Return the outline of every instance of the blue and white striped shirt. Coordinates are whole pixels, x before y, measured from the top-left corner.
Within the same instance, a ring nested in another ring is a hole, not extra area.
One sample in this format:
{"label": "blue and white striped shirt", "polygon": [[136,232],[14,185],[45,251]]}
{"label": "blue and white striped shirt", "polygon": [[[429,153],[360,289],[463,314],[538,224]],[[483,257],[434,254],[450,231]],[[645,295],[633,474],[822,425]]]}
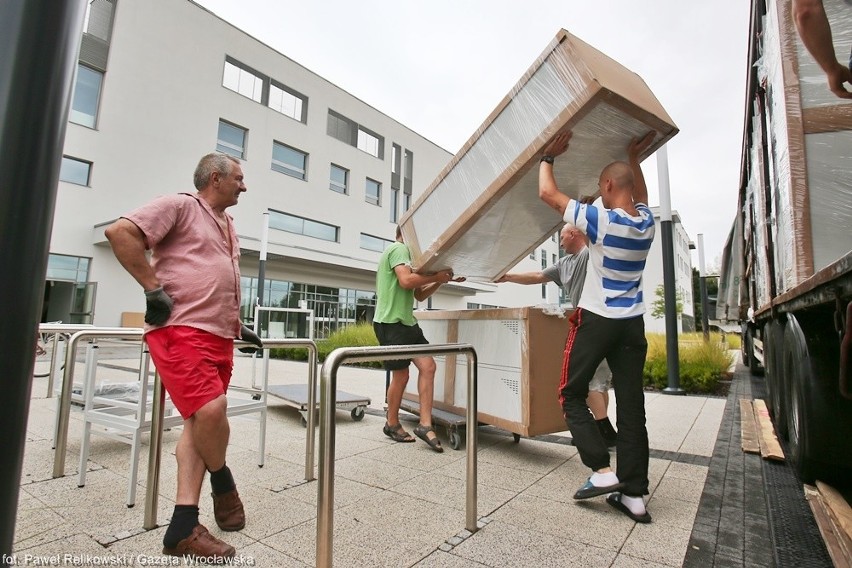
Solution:
{"label": "blue and white striped shirt", "polygon": [[572,199],[568,202],[563,219],[568,223],[575,226],[589,237],[589,255],[588,268],[579,307],[608,318],[623,319],[642,315],[645,311],[642,282],[642,274],[655,232],[654,217],[647,205],[639,202],[635,206],[639,216],[628,215],[623,209],[605,209],[600,200],[588,206]]}

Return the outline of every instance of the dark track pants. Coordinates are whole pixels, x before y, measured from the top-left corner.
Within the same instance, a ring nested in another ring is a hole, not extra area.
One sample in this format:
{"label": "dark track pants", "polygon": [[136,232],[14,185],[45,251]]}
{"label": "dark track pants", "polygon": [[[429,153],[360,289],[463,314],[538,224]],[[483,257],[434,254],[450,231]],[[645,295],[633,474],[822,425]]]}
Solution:
{"label": "dark track pants", "polygon": [[594,470],[610,466],[610,456],[607,447],[587,406],[588,387],[600,362],[606,358],[612,373],[612,383],[615,390],[617,410],[617,477],[626,484],[623,494],[630,496],[648,495],[648,482],[649,444],[646,426],[643,383],[643,368],[647,352],[643,316],[626,319],[609,319],[580,308],[570,317],[570,327],[564,355],[559,395],[566,421],[583,463]]}

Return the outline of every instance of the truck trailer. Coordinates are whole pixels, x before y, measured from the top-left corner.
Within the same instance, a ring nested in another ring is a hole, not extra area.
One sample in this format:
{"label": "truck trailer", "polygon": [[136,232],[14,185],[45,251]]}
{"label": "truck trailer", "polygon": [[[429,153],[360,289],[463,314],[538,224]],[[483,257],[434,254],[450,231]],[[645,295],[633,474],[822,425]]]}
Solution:
{"label": "truck trailer", "polygon": [[[804,47],[796,31],[790,0],[752,0],[744,126],[737,214],[722,257],[717,319],[741,322],[743,362],[756,374],[764,374],[768,405],[778,436],[786,440],[787,456],[795,465],[801,480],[810,484],[816,479],[848,487],[852,478],[852,387],[850,379],[850,350],[852,346],[852,101],[836,97],[828,90],[825,75]],[[848,53],[852,39],[852,7],[843,0],[824,0],[838,54]]]}

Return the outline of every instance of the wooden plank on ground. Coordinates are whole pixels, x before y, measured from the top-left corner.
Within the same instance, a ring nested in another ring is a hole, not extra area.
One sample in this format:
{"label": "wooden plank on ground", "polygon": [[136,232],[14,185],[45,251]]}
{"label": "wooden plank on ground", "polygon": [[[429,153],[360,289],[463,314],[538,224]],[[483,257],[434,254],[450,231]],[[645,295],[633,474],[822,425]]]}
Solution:
{"label": "wooden plank on ground", "polygon": [[843,542],[846,536],[837,524],[824,497],[816,487],[805,484],[804,489],[805,496],[813,513],[817,525],[835,568],[852,568],[849,552],[848,542]]}
{"label": "wooden plank on ground", "polygon": [[838,538],[843,549],[847,560],[847,564],[852,564],[852,508],[840,493],[835,488],[821,481],[817,481],[817,487],[821,496],[826,504],[837,528]]}
{"label": "wooden plank on ground", "polygon": [[783,451],[775,434],[772,422],[764,400],[760,399],[755,399],[753,403],[755,419],[759,425],[759,432],[761,456],[765,459],[771,459],[783,461],[784,457]]}
{"label": "wooden plank on ground", "polygon": [[742,450],[748,453],[760,453],[760,447],[757,426],[755,419],[752,401],[747,399],[740,399],[741,433]]}

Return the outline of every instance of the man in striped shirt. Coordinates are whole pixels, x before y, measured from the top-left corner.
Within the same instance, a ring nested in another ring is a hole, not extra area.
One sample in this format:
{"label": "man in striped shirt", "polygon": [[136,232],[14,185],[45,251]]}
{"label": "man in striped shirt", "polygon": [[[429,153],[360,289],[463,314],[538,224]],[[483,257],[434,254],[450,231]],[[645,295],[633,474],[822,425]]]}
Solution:
{"label": "man in striped shirt", "polygon": [[[647,190],[638,157],[653,141],[654,133],[650,132],[641,139],[634,139],[627,148],[628,162],[616,161],[605,167],[599,177],[600,203],[586,204],[570,198],[558,189],[553,173],[553,159],[568,150],[571,133],[559,134],[547,147],[541,160],[539,174],[539,197],[560,213],[565,221],[583,231],[589,239],[589,257],[585,283],[578,307],[574,312],[565,350],[559,395],[566,421],[583,463],[594,471],[589,479],[574,495],[575,500],[608,494],[607,502],[637,522],[651,522],[642,497],[648,494],[649,445],[645,419],[643,380],[643,368],[647,350],[643,317],[645,309],[641,277],[655,232],[654,219],[648,205]],[[605,359],[609,363],[617,400],[618,455],[617,472],[612,470],[606,444],[586,406],[589,385],[599,364]]]}

